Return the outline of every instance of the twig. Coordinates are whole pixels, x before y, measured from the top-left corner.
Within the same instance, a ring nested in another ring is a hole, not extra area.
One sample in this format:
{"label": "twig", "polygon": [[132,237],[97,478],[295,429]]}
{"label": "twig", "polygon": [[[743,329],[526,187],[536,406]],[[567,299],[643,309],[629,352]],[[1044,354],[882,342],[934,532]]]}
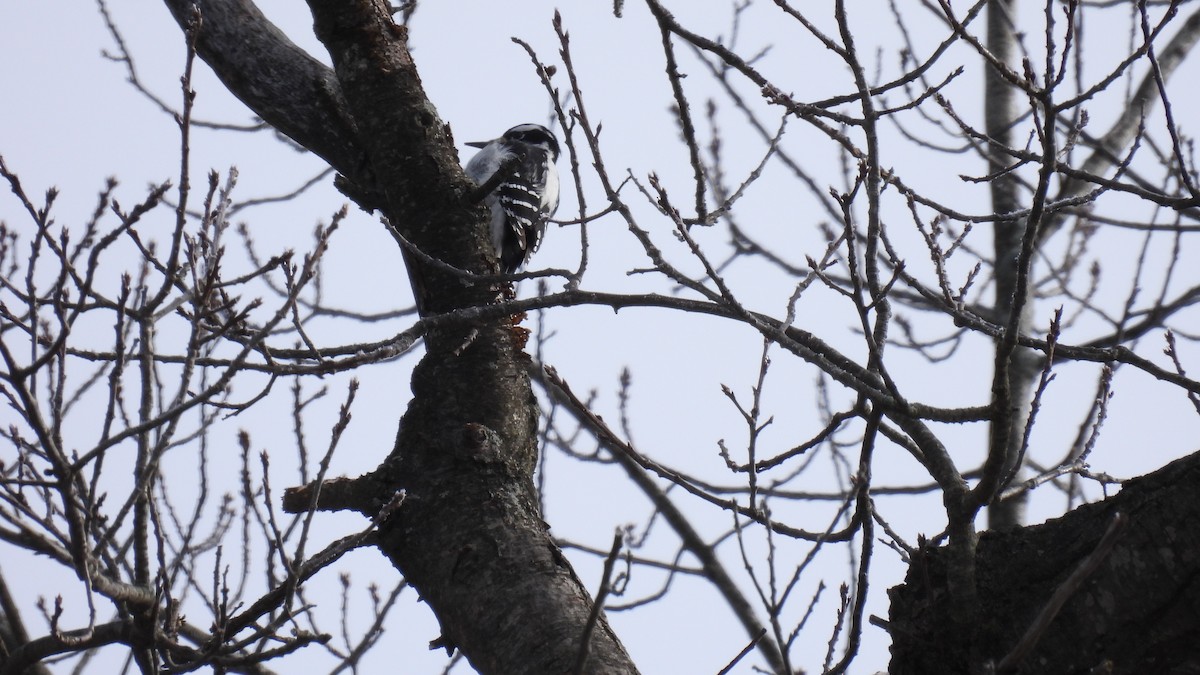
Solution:
{"label": "twig", "polygon": [[615,532],[611,549],[604,562],[601,583],[594,599],[592,608],[583,632],[577,657],[572,672],[577,675],[581,674],[588,658],[591,636],[598,622],[604,602],[612,587],[612,574],[615,563],[619,556],[622,545],[622,531],[619,529]]}
{"label": "twig", "polygon": [[744,657],[752,651],[757,644],[766,634],[766,628],[762,628],[759,632],[733,659],[733,660],[718,672],[718,675],[727,675],[737,663],[741,661]]}

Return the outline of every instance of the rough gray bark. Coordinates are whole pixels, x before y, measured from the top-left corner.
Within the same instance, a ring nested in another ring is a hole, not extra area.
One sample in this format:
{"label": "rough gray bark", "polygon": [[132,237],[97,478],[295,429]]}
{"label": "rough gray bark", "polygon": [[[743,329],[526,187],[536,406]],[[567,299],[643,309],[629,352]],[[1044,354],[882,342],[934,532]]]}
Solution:
{"label": "rough gray bark", "polygon": [[192,20],[193,7],[200,7],[203,24],[201,34],[196,46],[198,54],[229,90],[271,126],[319,156],[344,175],[360,174],[366,168],[350,115],[333,72],[296,45],[262,14],[252,0],[163,0],[181,28]]}
{"label": "rough gray bark", "polygon": [[904,584],[891,589],[892,660],[889,671],[895,675],[947,672],[967,673],[988,661],[999,664],[1016,646],[1050,600],[1087,558],[1093,554],[1119,511],[1126,522],[1108,553],[1098,552],[1099,566],[1076,587],[1068,585],[1061,592],[1071,592],[1062,608],[1036,637],[1031,649],[1010,668],[996,671],[1014,673],[1200,673],[1200,525],[1200,454],[1194,454],[1143,477],[1129,481],[1117,496],[1081,507],[1060,518],[1038,526],[980,535],[977,569],[981,623],[975,653],[967,652],[956,637],[961,628],[946,620],[949,611],[945,576],[946,550],[930,549],[913,559]]}
{"label": "rough gray bark", "polygon": [[[338,490],[341,500],[372,516],[400,490],[404,502],[382,526],[378,545],[439,617],[443,633],[434,643],[448,649],[459,648],[481,673],[568,673],[577,659],[593,605],[585,589],[549,536],[539,515],[531,476],[536,462],[537,409],[526,371],[525,332],[508,317],[472,323],[442,322],[425,334],[426,355],[413,374],[413,399],[403,417],[394,450],[376,472]],[[427,255],[474,274],[492,270],[481,210],[465,199],[470,187],[460,168],[449,131],[427,99],[406,46],[406,30],[395,24],[383,2],[310,2],[316,32],[335,64],[332,72],[298,50],[246,0],[206,0],[198,3],[203,20],[197,50],[238,98],[287,135],[329,161],[357,191],[380,196],[382,209],[400,234]],[[495,283],[475,282],[451,271],[419,262],[412,274],[423,314],[439,314],[492,301],[498,292]],[[634,666],[602,616],[591,636],[583,672],[635,672]],[[190,18],[192,0],[165,0],[181,24]],[[286,507],[303,510],[311,493],[303,489],[290,494]]]}

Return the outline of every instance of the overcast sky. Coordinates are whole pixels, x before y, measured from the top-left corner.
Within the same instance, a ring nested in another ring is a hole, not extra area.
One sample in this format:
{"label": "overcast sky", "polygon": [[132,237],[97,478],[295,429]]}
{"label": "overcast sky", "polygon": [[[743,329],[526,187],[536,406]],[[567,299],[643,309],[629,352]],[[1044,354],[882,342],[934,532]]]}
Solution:
{"label": "overcast sky", "polygon": [[[11,2],[0,5],[0,131],[0,152],[32,196],[58,186],[57,223],[77,229],[88,219],[106,177],[118,177],[117,200],[131,205],[144,197],[147,185],[179,179],[179,132],[172,119],[127,83],[124,65],[103,57],[116,49],[98,11],[89,3]],[[744,448],[746,431],[720,386],[746,396],[758,373],[762,337],[740,324],[650,310],[578,308],[548,312],[547,329],[556,332],[543,354],[581,394],[596,389],[596,409],[615,421],[619,372],[628,365],[633,377],[631,429],[641,448],[663,462],[728,483],[716,442]],[[555,2],[424,2],[412,25],[411,42],[427,93],[453,132],[464,162],[472,151],[464,142],[491,138],[518,122],[550,123],[551,106],[525,52],[509,38],[525,39],[546,62],[559,63],[551,21]],[[654,171],[682,205],[690,203],[690,175],[671,113],[659,33],[643,4],[629,2],[623,19],[613,17],[611,3],[561,3],[592,119],[601,120],[610,173],[643,182]],[[739,651],[747,639],[706,583],[683,575],[663,602],[609,617],[644,673],[714,673]],[[1195,449],[1197,423],[1185,397],[1127,369],[1118,373],[1118,396],[1092,460],[1095,467],[1122,478],[1142,473]],[[557,535],[605,549],[615,527],[628,523],[644,528],[648,504],[613,471],[584,467],[554,454],[549,460],[547,493],[549,522]],[[396,247],[376,217],[355,210],[334,240],[325,281],[330,305],[380,313],[407,304],[407,279]],[[318,158],[281,147],[271,134],[195,129],[192,144],[193,185],[202,185],[205,171],[239,169],[238,199],[284,195],[325,170]],[[760,66],[803,101],[850,92],[850,80],[828,52],[762,3],[746,16],[737,49],[748,57],[771,45]],[[352,476],[374,468],[390,449],[418,353],[353,374],[363,381],[353,422],[331,471]],[[814,197],[772,165],[739,209],[739,217],[796,264],[821,255],[826,242],[815,223],[829,220]],[[178,106],[184,50],[180,32],[161,4],[113,1],[111,9],[144,85],[170,106]],[[312,249],[312,230],[346,202],[327,177],[295,203],[250,208],[240,213],[262,254]],[[992,356],[983,340],[965,345],[949,375],[912,377],[927,366],[917,358],[897,355],[893,366],[914,399],[943,406],[986,403]],[[767,387],[774,423],[765,439],[773,451],[793,446],[819,429],[814,371],[777,353]],[[611,216],[592,225],[588,289],[671,292],[672,288],[626,271],[647,266],[640,248],[620,220]],[[917,187],[941,186],[945,201],[972,213],[987,213],[986,190],[957,177],[985,172],[977,159],[955,164],[910,151],[893,129],[884,144],[889,160]],[[438,672],[445,656],[423,649],[437,634],[436,625],[412,592],[362,672],[381,672],[401,657],[406,673]],[[1052,416],[1037,430],[1045,462],[1055,462],[1075,435],[1087,407],[1097,376],[1094,368],[1067,366],[1059,373]],[[864,352],[851,315],[833,293],[815,291],[799,304],[799,322],[859,359]],[[883,49],[878,68],[894,74],[898,37],[881,3],[850,3],[862,53]],[[231,444],[238,428],[249,428],[256,444],[283,459],[291,446],[279,422],[289,403],[286,395],[228,423],[222,432]],[[255,122],[251,112],[227,94],[205,66],[196,66],[196,119],[242,125]],[[742,268],[733,277],[752,307],[781,316],[795,282],[775,272]],[[936,496],[880,500],[905,537],[937,533],[945,519]],[[731,169],[744,177],[767,148],[721,98],[719,119],[729,134],[722,149]],[[838,155],[796,121],[788,136],[791,149],[829,187],[845,187]],[[979,63],[960,49],[929,77],[936,82],[959,64],[968,71],[947,90],[960,114],[978,121]],[[836,607],[836,589],[829,588],[795,651],[797,664],[819,669]],[[385,338],[408,325],[395,320],[380,323],[314,322],[311,334],[323,345]],[[297,42],[325,61],[302,3],[268,0],[258,4]],[[579,255],[578,227],[552,226],[532,266],[575,268]],[[868,613],[887,617],[886,588],[900,582],[905,568],[894,552],[878,547]],[[1118,234],[1098,242],[1092,253],[1105,259],[1115,299],[1140,235]],[[702,34],[729,34],[730,9],[726,3],[704,2],[677,8],[684,24]],[[915,463],[891,446],[877,456],[876,481],[882,484],[928,483]],[[372,578],[388,589],[396,577],[373,551],[359,551],[344,560],[360,590]],[[825,553],[798,595],[807,598],[824,577],[835,586],[845,575],[848,548]],[[855,674],[887,667],[886,633],[868,625]],[[314,411],[309,427],[322,443],[349,376],[326,378],[329,406]],[[944,429],[957,458],[980,455],[985,427]],[[697,104],[718,90],[686,49],[678,50]],[[704,531],[716,536],[731,525],[730,515],[679,498]],[[1200,71],[1194,63],[1176,75],[1171,93],[1194,104]],[[330,540],[362,526],[356,518],[319,514],[320,534]],[[1124,56],[1126,35],[1091,26],[1092,40],[1113,42],[1110,54],[1094,49],[1096,61]],[[598,559],[571,554],[579,575],[593,591],[601,575]],[[660,222],[655,239],[692,271],[700,270]],[[15,200],[3,190],[0,218],[29,236]],[[1033,503],[1037,520],[1062,513],[1063,498],[1050,492]],[[630,587],[633,598],[652,593],[663,577],[638,571]],[[827,527],[830,514],[816,511],[788,514],[807,530]],[[925,21],[914,36],[925,47],[945,37],[945,27]],[[728,250],[728,236],[714,229],[696,235],[712,251]],[[574,188],[566,184],[558,217],[578,217]],[[662,532],[652,551],[669,559],[677,542]],[[336,574],[313,597],[337,604]],[[22,601],[63,591],[30,583]],[[601,207],[595,180],[585,183],[590,212]],[[1092,116],[1098,129],[1117,112],[1098,105]],[[34,562],[5,548],[3,565]],[[985,252],[991,235],[982,226],[972,240]],[[727,565],[741,570],[735,547],[726,547]],[[928,264],[928,255],[913,247],[913,268]],[[851,397],[835,387],[830,395],[838,407]],[[1038,324],[1045,327],[1051,307],[1039,306]],[[837,484],[817,482],[806,489],[834,491]],[[788,560],[804,557],[804,546],[788,551]],[[829,29],[830,15],[812,18]]]}

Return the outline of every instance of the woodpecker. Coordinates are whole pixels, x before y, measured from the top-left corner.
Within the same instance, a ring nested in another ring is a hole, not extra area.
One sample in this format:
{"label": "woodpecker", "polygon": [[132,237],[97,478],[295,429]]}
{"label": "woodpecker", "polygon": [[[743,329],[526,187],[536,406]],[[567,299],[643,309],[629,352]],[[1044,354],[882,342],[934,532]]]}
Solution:
{"label": "woodpecker", "polygon": [[491,211],[490,234],[502,271],[507,274],[513,273],[526,264],[540,243],[548,220],[556,211],[559,201],[559,177],[555,164],[560,153],[558,142],[550,130],[538,124],[521,124],[511,128],[498,138],[484,142],[470,142],[465,145],[482,149],[466,164],[465,171],[475,183],[481,185],[488,182],[496,172],[504,167],[508,175],[501,177],[500,182],[484,199]]}

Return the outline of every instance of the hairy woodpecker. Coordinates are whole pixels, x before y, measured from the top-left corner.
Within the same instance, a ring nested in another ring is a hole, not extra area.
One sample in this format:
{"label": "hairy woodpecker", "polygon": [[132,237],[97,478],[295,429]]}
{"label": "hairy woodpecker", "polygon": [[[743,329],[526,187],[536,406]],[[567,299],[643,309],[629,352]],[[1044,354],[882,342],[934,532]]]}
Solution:
{"label": "hairy woodpecker", "polygon": [[506,171],[495,188],[483,199],[491,211],[491,238],[503,273],[511,274],[527,263],[540,244],[548,219],[554,214],[559,202],[559,178],[555,164],[560,153],[558,142],[550,130],[538,124],[522,124],[507,130],[501,137],[485,142],[470,142],[465,145],[482,149],[466,165],[465,170],[469,177],[479,185],[485,184],[500,170]]}

